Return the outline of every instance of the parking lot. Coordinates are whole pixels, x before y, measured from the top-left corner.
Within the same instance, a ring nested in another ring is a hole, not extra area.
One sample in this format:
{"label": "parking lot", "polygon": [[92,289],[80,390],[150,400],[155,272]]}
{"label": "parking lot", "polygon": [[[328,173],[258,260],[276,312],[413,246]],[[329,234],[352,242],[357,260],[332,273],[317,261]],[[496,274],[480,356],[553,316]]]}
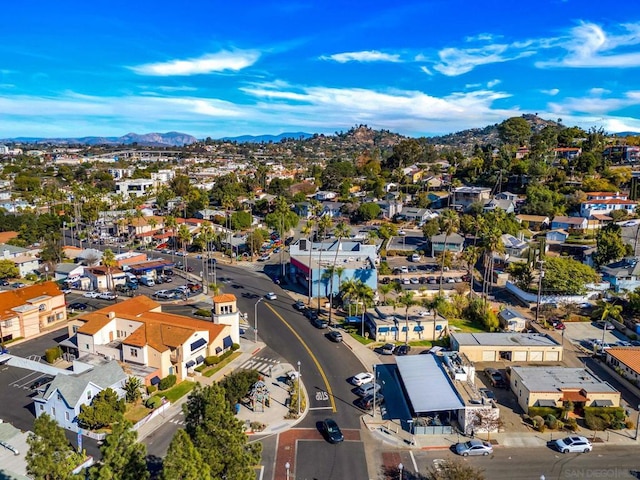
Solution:
{"label": "parking lot", "polygon": [[580,345],[590,350],[592,345],[589,341],[595,339],[611,345],[621,341],[629,341],[622,333],[616,330],[604,330],[598,327],[592,322],[568,322],[564,324],[566,328],[564,333],[565,339],[570,341],[576,345]]}

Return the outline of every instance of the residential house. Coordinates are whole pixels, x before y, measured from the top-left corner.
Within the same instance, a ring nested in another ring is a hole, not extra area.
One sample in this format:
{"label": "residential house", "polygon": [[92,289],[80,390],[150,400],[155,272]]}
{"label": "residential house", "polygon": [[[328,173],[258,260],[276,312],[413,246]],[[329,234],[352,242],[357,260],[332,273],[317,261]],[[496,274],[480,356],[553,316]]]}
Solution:
{"label": "residential house", "polygon": [[555,157],[558,159],[563,159],[572,160],[576,158],[581,155],[582,149],[578,147],[560,147],[554,149]]}
{"label": "residential house", "polygon": [[19,276],[23,278],[27,275],[39,271],[40,265],[40,260],[35,256],[39,253],[39,249],[32,249],[19,247],[7,244],[0,244],[0,259],[9,260],[15,264],[19,271]]}
{"label": "residential house", "polygon": [[526,157],[530,152],[529,148],[525,147],[519,147],[516,152],[515,157],[517,159],[522,159]]}
{"label": "residential house", "polygon": [[586,230],[589,224],[587,218],[581,217],[555,216],[551,224],[551,229],[580,230]]}
{"label": "residential house", "polygon": [[414,184],[420,182],[424,174],[424,170],[416,165],[411,165],[413,166],[406,167],[401,170],[403,174],[410,182]]}
{"label": "residential house", "polygon": [[84,272],[84,266],[73,263],[64,262],[56,265],[54,269],[53,276],[55,281],[60,281],[69,283],[73,283],[79,280],[83,276]]}
{"label": "residential house", "polygon": [[457,233],[452,234],[447,236],[447,235],[444,233],[432,236],[429,240],[431,247],[431,256],[434,257],[438,254],[446,250],[452,252],[454,256],[462,252],[464,247],[464,237]]}
{"label": "residential house", "polygon": [[510,257],[522,258],[524,254],[529,247],[528,243],[521,239],[517,238],[510,234],[504,234],[501,236],[501,240],[505,248],[505,254]]}
{"label": "residential house", "polygon": [[306,219],[313,217],[312,203],[308,202],[302,202],[295,204],[294,209],[295,213],[301,218]]}
{"label": "residential house", "polygon": [[423,208],[407,207],[403,207],[400,215],[408,221],[412,221],[417,223],[424,222],[432,218],[436,218],[438,216],[431,211],[431,210]]}
{"label": "residential house", "polygon": [[344,202],[331,202],[327,201],[322,203],[321,206],[320,216],[329,216],[335,218],[341,216],[342,214],[341,210],[344,205]]}
{"label": "residential house", "polygon": [[321,201],[329,201],[333,200],[339,196],[336,192],[324,191],[320,191],[315,194],[315,196],[316,200]]}
{"label": "residential house", "polygon": [[549,217],[536,215],[518,214],[515,219],[521,224],[525,222],[528,224],[528,228],[534,230],[541,230],[549,227],[550,221]]}
{"label": "residential house", "polygon": [[104,389],[111,388],[117,394],[119,398],[123,398],[125,394],[124,386],[128,377],[118,362],[113,359],[77,374],[55,376],[54,380],[46,386],[45,390],[33,397],[36,417],[47,414],[57,422],[59,426],[74,432],[79,431],[78,418],[83,405],[90,405],[93,398]]}
{"label": "residential house", "polygon": [[505,192],[501,192],[496,194],[493,199],[502,200],[509,200],[513,202],[515,204],[519,201],[519,197],[517,194],[506,191]]}
{"label": "residential house", "polygon": [[427,193],[427,198],[430,202],[430,207],[436,209],[443,208],[448,205],[450,197],[450,193],[445,191],[433,191]]}
{"label": "residential house", "polygon": [[380,305],[366,311],[365,330],[369,332],[370,338],[384,342],[414,341],[429,340],[433,341],[442,338],[448,330],[448,323],[447,319],[438,314],[419,306],[412,306],[407,309]]}
{"label": "residential house", "polygon": [[137,179],[127,179],[115,182],[115,193],[123,196],[123,198],[128,199],[132,197],[142,197],[152,192],[154,188],[155,184],[154,180],[148,179],[141,178]]}
{"label": "residential house", "polygon": [[515,205],[512,200],[504,199],[499,199],[495,198],[485,203],[483,207],[483,211],[486,212],[493,211],[498,209],[502,210],[508,214],[515,212]]}
{"label": "residential house", "polygon": [[90,290],[114,290],[116,285],[122,284],[126,283],[127,278],[124,271],[117,267],[112,267],[110,273],[108,268],[104,266],[98,266],[94,267],[88,267],[84,268],[84,275],[88,280],[87,288]]}
{"label": "residential house", "polygon": [[612,367],[618,374],[636,386],[640,380],[640,347],[614,347],[609,349],[604,350],[606,363]]}
{"label": "residential house", "polygon": [[460,207],[464,210],[468,209],[473,204],[478,203],[484,205],[490,198],[492,188],[471,186],[461,186],[453,189],[451,194],[452,200],[451,205]]}
{"label": "residential house", "polygon": [[205,357],[219,354],[229,349],[233,345],[230,326],[173,314],[162,312],[162,305],[145,296],[141,295],[114,304],[93,312],[85,313],[75,318],[69,325],[69,336],[75,339],[79,356],[88,355],[100,355],[127,363],[134,367],[146,367],[145,383],[155,384],[162,378],[172,374],[177,376],[179,381],[185,379],[194,366],[203,363]]}
{"label": "residential house", "polygon": [[572,402],[576,408],[595,406],[602,407],[620,407],[620,393],[609,384],[596,377],[585,368],[549,367],[545,366],[535,367],[515,366],[511,368],[510,387],[515,394],[518,402],[526,413],[530,407],[562,407],[565,402]]}
{"label": "residential house", "polygon": [[333,294],[339,293],[340,284],[348,280],[360,280],[373,289],[377,289],[377,271],[378,255],[376,245],[368,245],[361,241],[353,239],[344,239],[339,242],[335,239],[318,242],[313,242],[306,238],[302,238],[289,246],[291,260],[288,276],[303,287],[305,292],[309,290],[309,282],[311,282],[311,293],[313,297],[328,296],[332,285],[328,269],[334,266],[341,269],[341,276],[338,277],[337,272],[333,277]]}
{"label": "residential house", "polygon": [[381,201],[377,202],[381,209],[381,214],[380,214],[383,218],[392,219],[397,215],[401,214],[403,207],[402,201]]}
{"label": "residential house", "polygon": [[611,289],[616,292],[633,291],[640,286],[640,257],[626,257],[619,261],[614,262],[600,268],[600,272],[602,276],[603,281],[610,283]]}
{"label": "residential house", "polygon": [[0,293],[0,321],[1,331],[4,341],[20,338],[31,338],[67,320],[65,297],[55,282],[50,281],[42,283],[5,291]]}
{"label": "residential house", "polygon": [[568,231],[561,229],[555,230],[549,230],[545,235],[547,243],[564,243],[568,239],[569,235]]}
{"label": "residential house", "polygon": [[516,310],[509,308],[505,308],[499,312],[498,316],[501,328],[505,331],[510,332],[522,332],[526,330],[528,321],[527,321],[526,317]]}
{"label": "residential house", "polygon": [[610,198],[606,199],[592,199],[581,203],[580,210],[580,215],[585,218],[595,218],[596,214],[609,216],[615,211],[623,211],[630,215],[635,214],[637,207],[637,202],[633,200],[629,200],[625,198]]}

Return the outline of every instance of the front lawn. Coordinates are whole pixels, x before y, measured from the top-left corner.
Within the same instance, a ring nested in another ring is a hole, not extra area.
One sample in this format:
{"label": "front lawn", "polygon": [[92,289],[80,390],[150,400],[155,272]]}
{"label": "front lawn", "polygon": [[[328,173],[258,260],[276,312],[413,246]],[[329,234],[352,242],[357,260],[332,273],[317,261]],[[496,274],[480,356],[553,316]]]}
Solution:
{"label": "front lawn", "polygon": [[151,411],[142,403],[137,405],[127,404],[127,408],[125,414],[124,413],[125,418],[135,424],[141,420],[148,415]]}
{"label": "front lawn", "polygon": [[474,322],[464,319],[449,319],[448,323],[450,327],[454,327],[453,332],[458,331],[462,333],[478,333],[487,332],[487,331],[483,324],[479,322]]}
{"label": "front lawn", "polygon": [[217,364],[202,372],[203,376],[210,377],[237,357],[242,353],[237,351],[232,354]]}
{"label": "front lawn", "polygon": [[169,402],[173,403],[191,391],[195,387],[196,383],[191,381],[184,381],[167,390],[157,392],[154,396],[165,397]]}

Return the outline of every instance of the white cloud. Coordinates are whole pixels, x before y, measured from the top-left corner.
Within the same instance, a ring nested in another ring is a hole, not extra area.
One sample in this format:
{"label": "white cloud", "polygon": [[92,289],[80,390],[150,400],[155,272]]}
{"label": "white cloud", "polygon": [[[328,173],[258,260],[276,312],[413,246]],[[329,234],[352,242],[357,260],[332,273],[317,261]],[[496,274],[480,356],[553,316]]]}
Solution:
{"label": "white cloud", "polygon": [[552,39],[552,46],[559,47],[567,51],[566,56],[554,60],[537,62],[536,66],[543,67],[598,68],[602,67],[615,68],[630,68],[640,66],[640,52],[624,50],[629,47],[633,47],[640,44],[640,24],[624,24],[619,26],[624,30],[619,34],[610,34],[597,24],[591,23],[582,23],[570,30],[570,35],[566,38]]}
{"label": "white cloud", "polygon": [[552,96],[555,96],[561,91],[557,88],[554,88],[546,90],[541,90],[542,93]]}
{"label": "white cloud", "polygon": [[254,64],[260,58],[260,53],[253,50],[246,50],[226,51],[224,50],[217,53],[204,55],[204,56],[197,58],[181,60],[172,60],[167,62],[153,63],[130,67],[131,70],[140,75],[159,76],[183,76],[205,74],[230,70],[233,71],[238,71]]}
{"label": "white cloud", "polygon": [[492,41],[497,38],[496,37],[496,36],[490,33],[480,33],[480,34],[473,36],[467,36],[465,39],[466,42],[489,41]]}
{"label": "white cloud", "polygon": [[494,44],[476,48],[461,49],[455,48],[444,48],[438,52],[439,62],[434,65],[434,69],[447,76],[457,76],[471,71],[478,66],[488,64],[506,62],[534,54],[535,52],[528,50],[520,50],[512,48],[507,44]]}
{"label": "white cloud", "polygon": [[425,66],[421,66],[420,69],[423,72],[428,75],[433,76],[433,72],[427,67]]}
{"label": "white cloud", "polygon": [[611,93],[611,91],[603,88],[595,87],[597,88],[591,88],[589,91],[590,95],[597,96],[602,96],[602,95]]}
{"label": "white cloud", "polygon": [[548,105],[551,111],[557,114],[562,114],[564,116],[578,113],[590,115],[608,115],[624,108],[640,105],[640,91],[630,91],[625,93],[622,97],[614,97],[604,98],[600,96],[574,97],[567,98],[560,102],[553,102]]}
{"label": "white cloud", "polygon": [[501,83],[501,80],[497,79],[495,79],[488,82],[487,83],[487,88],[492,88],[495,86],[496,86]]}
{"label": "white cloud", "polygon": [[373,50],[368,51],[348,52],[335,54],[328,56],[321,56],[320,59],[325,60],[331,60],[339,63],[356,62],[390,62],[397,63],[402,61],[399,54],[391,54]]}

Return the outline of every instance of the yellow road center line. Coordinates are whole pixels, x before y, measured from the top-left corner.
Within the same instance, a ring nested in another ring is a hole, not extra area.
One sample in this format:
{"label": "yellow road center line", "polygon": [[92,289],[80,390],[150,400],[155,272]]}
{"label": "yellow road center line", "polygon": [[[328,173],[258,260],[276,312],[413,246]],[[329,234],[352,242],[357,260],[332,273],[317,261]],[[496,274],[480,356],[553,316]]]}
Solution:
{"label": "yellow road center line", "polygon": [[332,411],[335,413],[337,411],[332,390],[328,381],[328,379],[319,362],[309,347],[296,331],[293,328],[268,302],[263,304],[270,309],[298,339],[302,345],[306,350],[319,371],[322,378],[325,384],[326,390],[329,396],[329,400],[331,404]]}

